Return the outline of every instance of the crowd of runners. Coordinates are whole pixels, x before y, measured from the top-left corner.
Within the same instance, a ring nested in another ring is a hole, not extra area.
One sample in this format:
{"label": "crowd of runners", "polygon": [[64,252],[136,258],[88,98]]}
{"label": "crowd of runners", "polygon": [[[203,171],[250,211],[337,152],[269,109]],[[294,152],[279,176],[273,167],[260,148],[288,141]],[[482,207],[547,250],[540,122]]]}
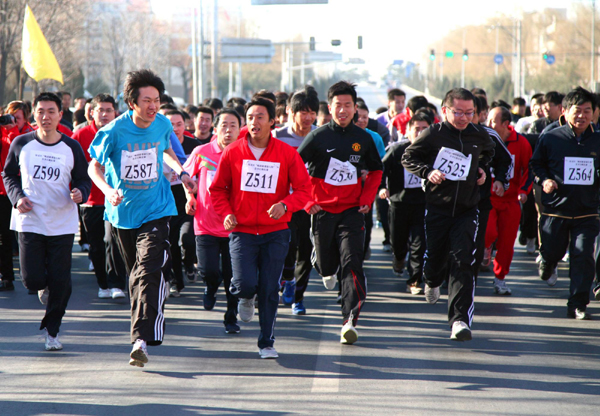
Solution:
{"label": "crowd of runners", "polygon": [[388,105],[371,112],[351,82],[339,81],[321,99],[311,85],[290,93],[261,90],[250,98],[208,99],[200,105],[175,106],[161,79],[149,69],[129,72],[122,92],[128,109],[120,115],[114,97],[102,93],[89,100],[77,96],[72,114],[70,93],[41,92],[32,102],[12,101],[2,111],[0,206],[0,292],[14,291],[13,254],[18,251],[21,281],[47,308],[39,329],[45,331],[45,350],[62,350],[58,335],[71,293],[71,263],[74,238],[78,232],[98,282],[98,298],[131,298],[131,365],[142,367],[149,361],[147,347],[162,344],[165,330],[165,300],[185,293],[185,283],[204,282],[203,308],[213,310],[221,283],[225,293],[224,332],[239,334],[238,319],[249,324],[258,310],[260,358],[277,358],[274,333],[278,307],[290,307],[294,315],[307,315],[304,296],[313,267],[328,290],[337,289],[341,312],[340,343],[352,344],[358,341],[357,323],[367,298],[367,279],[362,265],[370,256],[371,231],[375,220],[384,228],[383,251],[391,253],[389,268],[406,280],[406,291],[431,304],[438,302],[442,285],[447,285],[450,339],[471,341],[475,291],[479,270],[493,270],[495,294],[510,295],[510,270],[516,238],[537,261],[542,284],[556,285],[558,262],[568,260],[570,285],[565,316],[576,319],[591,319],[586,309],[592,295],[600,300],[596,243],[599,234],[600,136],[597,132],[600,96],[578,87],[565,95],[554,91],[514,100],[512,105],[501,100],[490,102],[482,89],[453,88],[443,97],[441,109],[420,95],[408,99],[400,88],[388,91]]}

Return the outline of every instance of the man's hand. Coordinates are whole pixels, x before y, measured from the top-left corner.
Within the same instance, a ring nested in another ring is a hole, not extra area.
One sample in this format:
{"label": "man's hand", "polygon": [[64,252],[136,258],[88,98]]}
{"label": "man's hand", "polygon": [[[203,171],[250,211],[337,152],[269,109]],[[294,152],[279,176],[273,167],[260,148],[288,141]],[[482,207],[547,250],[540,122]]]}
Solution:
{"label": "man's hand", "polygon": [[389,191],[385,188],[381,188],[379,192],[379,198],[384,200],[389,198]]}
{"label": "man's hand", "polygon": [[224,221],[224,227],[226,231],[230,231],[234,229],[237,225],[238,224],[235,215],[231,214],[230,214],[228,215],[227,215]]}
{"label": "man's hand", "polygon": [[273,205],[271,207],[267,212],[271,218],[277,220],[284,216],[286,212],[286,210],[283,205],[284,204],[280,202]]}
{"label": "man's hand", "polygon": [[358,212],[363,214],[367,214],[369,212],[370,208],[370,206],[368,205],[362,205],[364,206],[360,206]]}
{"label": "man's hand", "polygon": [[194,216],[196,212],[197,207],[197,203],[196,199],[192,196],[192,198],[189,198],[187,201],[185,206],[186,214]]}
{"label": "man's hand", "polygon": [[194,195],[197,191],[197,185],[195,181],[187,174],[184,174],[181,178],[181,180],[184,186]]}
{"label": "man's hand", "polygon": [[320,205],[315,204],[309,209],[308,214],[313,215],[321,211],[322,209]]}
{"label": "man's hand", "polygon": [[369,172],[368,170],[363,170],[365,169],[361,170],[361,178],[363,181],[367,179],[366,178]]}
{"label": "man's hand", "polygon": [[82,202],[83,200],[81,191],[77,188],[73,188],[70,193],[70,196],[73,201],[78,204]]}
{"label": "man's hand", "polygon": [[428,178],[429,182],[434,183],[432,184],[438,185],[442,183],[445,179],[445,174],[444,174],[440,171],[436,169],[429,173]]}
{"label": "man's hand", "polygon": [[496,194],[498,197],[502,197],[503,196],[505,191],[504,189],[504,185],[502,182],[498,181],[494,181],[492,188],[492,192]]}
{"label": "man's hand", "polygon": [[123,200],[122,191],[121,191],[117,189],[113,189],[111,193],[105,196],[111,205],[116,206],[117,206],[124,201]]}
{"label": "man's hand", "polygon": [[558,188],[558,186],[556,182],[554,180],[550,179],[546,179],[543,183],[542,186],[544,192],[548,194],[552,193],[552,192]]}
{"label": "man's hand", "polygon": [[479,185],[479,186],[484,184],[486,179],[486,175],[483,169],[482,168],[478,168],[478,175],[477,185]]}
{"label": "man's hand", "polygon": [[32,203],[28,197],[22,197],[17,203],[17,207],[16,205],[17,210],[21,213],[25,213],[31,211],[33,207]]}
{"label": "man's hand", "polygon": [[518,197],[519,201],[521,204],[525,204],[526,203],[528,198],[527,195],[528,194],[519,194]]}

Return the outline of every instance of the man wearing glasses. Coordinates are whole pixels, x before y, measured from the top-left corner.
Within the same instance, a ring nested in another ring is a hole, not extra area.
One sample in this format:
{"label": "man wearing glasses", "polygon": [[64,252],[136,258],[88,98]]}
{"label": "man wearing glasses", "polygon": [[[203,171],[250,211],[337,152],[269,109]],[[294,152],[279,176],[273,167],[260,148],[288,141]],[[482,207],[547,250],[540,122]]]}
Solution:
{"label": "man wearing glasses", "polygon": [[479,187],[485,180],[484,168],[494,155],[494,144],[485,129],[472,123],[475,107],[473,94],[464,88],[455,88],[447,93],[444,99],[442,111],[445,118],[444,122],[433,125],[421,133],[414,143],[406,149],[402,159],[403,166],[410,172],[426,180],[426,204],[425,223],[427,247],[424,266],[425,296],[428,303],[433,304],[439,300],[441,286],[449,268],[448,303],[448,317],[452,330],[451,339],[458,341],[471,340],[471,327],[474,309],[474,264],[475,240],[478,224],[478,204],[480,197]]}

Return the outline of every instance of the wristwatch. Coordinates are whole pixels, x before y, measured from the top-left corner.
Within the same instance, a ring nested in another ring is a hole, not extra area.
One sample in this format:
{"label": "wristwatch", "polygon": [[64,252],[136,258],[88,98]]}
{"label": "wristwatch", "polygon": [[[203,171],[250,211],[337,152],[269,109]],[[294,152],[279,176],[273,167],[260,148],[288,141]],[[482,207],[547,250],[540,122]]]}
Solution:
{"label": "wristwatch", "polygon": [[283,206],[286,213],[288,210],[287,205],[283,202],[280,202]]}
{"label": "wristwatch", "polygon": [[185,172],[187,171],[183,171],[178,175],[180,180],[181,180],[183,175],[185,174],[189,176],[190,176],[189,173]]}

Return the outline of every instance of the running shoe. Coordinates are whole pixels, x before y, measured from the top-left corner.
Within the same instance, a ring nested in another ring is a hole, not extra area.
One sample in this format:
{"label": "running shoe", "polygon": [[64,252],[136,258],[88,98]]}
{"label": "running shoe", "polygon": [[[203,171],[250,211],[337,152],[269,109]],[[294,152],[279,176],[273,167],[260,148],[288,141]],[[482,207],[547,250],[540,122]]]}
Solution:
{"label": "running shoe", "polygon": [[433,288],[425,284],[425,288],[424,292],[426,301],[430,304],[436,304],[440,297],[440,288],[438,287]]}
{"label": "running shoe", "polygon": [[282,295],[282,300],[284,305],[290,305],[294,302],[295,294],[296,283],[295,280],[291,280],[293,281],[283,281],[284,285]]}
{"label": "running shoe", "polygon": [[292,306],[292,311],[293,315],[304,315],[306,314],[306,310],[303,304],[303,301],[299,301],[301,302],[294,303]]}
{"label": "running shoe", "polygon": [[45,331],[45,350],[48,351],[55,351],[62,350],[63,346],[60,342],[58,338],[58,334],[56,337],[52,337],[48,332],[46,328]]}
{"label": "running shoe", "polygon": [[418,283],[415,283],[411,285],[407,285],[407,292],[412,294],[413,295],[419,295],[423,294],[423,290]]}
{"label": "running shoe", "polygon": [[249,299],[240,298],[238,304],[238,313],[240,318],[243,322],[248,323],[252,321],[255,313],[255,300],[256,296]]}
{"label": "running shoe", "polygon": [[186,277],[188,281],[188,282],[192,283],[196,282],[196,269],[193,267],[195,266],[187,267],[186,265],[185,269]]}
{"label": "running shoe", "polygon": [[111,296],[113,299],[124,298],[126,297],[125,293],[119,288],[111,288],[110,290]]}
{"label": "running shoe", "polygon": [[99,288],[98,293],[98,298],[103,299],[111,298],[112,294],[111,293],[111,289],[105,289]]}
{"label": "running shoe", "polygon": [[81,248],[81,252],[89,252],[90,248],[89,244],[85,243],[80,246]]}
{"label": "running shoe", "polygon": [[511,295],[511,290],[506,284],[505,280],[496,278],[494,280],[494,293],[498,294],[499,295]]}
{"label": "running shoe", "polygon": [[334,273],[334,275],[328,276],[323,276],[322,278],[324,286],[327,290],[333,290],[335,287],[337,281],[337,277]]}
{"label": "running shoe", "polygon": [[88,268],[89,271],[94,271],[94,266],[92,262],[90,260]]}
{"label": "running shoe", "polygon": [[225,326],[225,333],[228,334],[239,334],[241,330],[239,325],[238,325],[235,323],[226,323]]}
{"label": "running shoe", "polygon": [[391,253],[392,252],[392,248],[390,244],[388,243],[384,244],[383,243],[383,247],[382,251],[387,253]]}
{"label": "running shoe", "polygon": [[275,359],[279,357],[278,353],[277,352],[274,347],[265,347],[267,348],[263,348],[259,349],[259,354],[262,359]]}
{"label": "running shoe", "polygon": [[41,303],[41,304],[46,305],[48,301],[49,293],[47,286],[46,288],[38,291],[38,297]]}
{"label": "running shoe", "polygon": [[141,339],[137,339],[134,344],[132,350],[130,354],[130,360],[129,364],[133,366],[144,367],[144,364],[148,363],[148,357],[147,346],[145,341]]}
{"label": "running shoe", "polygon": [[591,315],[584,309],[577,308],[573,310],[568,310],[567,315],[567,317],[572,318],[578,320],[589,320],[591,319]]}
{"label": "running shoe", "polygon": [[348,344],[350,345],[356,342],[358,338],[358,334],[357,331],[350,320],[343,325],[341,331],[341,335],[340,342],[343,344]]}
{"label": "running shoe", "polygon": [[468,325],[464,322],[460,321],[455,321],[452,326],[452,331],[450,339],[457,341],[468,341],[472,340],[472,335]]}
{"label": "running shoe", "polygon": [[216,293],[211,294],[208,289],[207,287],[204,292],[203,299],[203,305],[204,309],[209,311],[213,309],[216,303],[217,297],[216,298]]}
{"label": "running shoe", "polygon": [[489,270],[490,264],[491,264],[492,252],[492,247],[490,246],[489,248],[485,248],[483,258],[481,264],[480,270]]}
{"label": "running shoe", "polygon": [[173,285],[170,286],[169,292],[169,296],[172,297],[177,298],[181,296],[180,290],[178,290],[177,286],[173,284]]}
{"label": "running shoe", "polygon": [[536,250],[536,242],[535,238],[530,238],[532,239],[527,239],[526,244],[526,250],[527,254],[532,255],[534,255]]}

